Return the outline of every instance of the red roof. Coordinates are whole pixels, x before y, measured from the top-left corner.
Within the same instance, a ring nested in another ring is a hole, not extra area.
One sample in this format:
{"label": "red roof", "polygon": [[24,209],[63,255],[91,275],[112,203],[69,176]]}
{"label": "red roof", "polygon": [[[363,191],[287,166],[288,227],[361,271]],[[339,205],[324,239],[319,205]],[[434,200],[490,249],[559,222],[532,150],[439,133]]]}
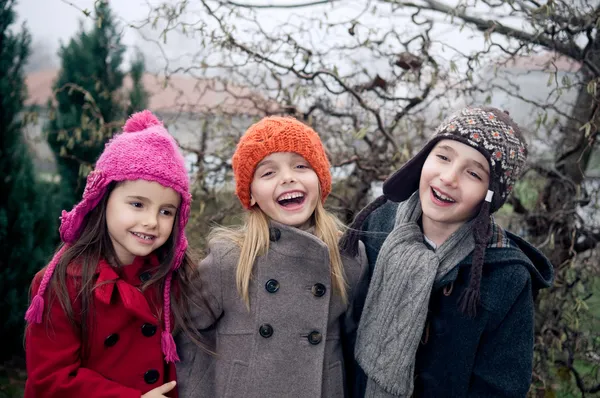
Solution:
{"label": "red roof", "polygon": [[[224,83],[217,79],[197,79],[192,77],[180,75],[172,75],[167,78],[147,73],[143,77],[143,83],[146,90],[150,93],[149,108],[153,111],[163,113],[211,113],[220,112],[228,114],[238,114],[257,115],[264,114],[266,110],[273,113],[277,108],[277,104],[267,100],[257,93],[247,88]],[[44,106],[52,95],[52,86],[58,74],[58,69],[40,71],[29,74],[26,78],[28,93],[27,105],[37,104]],[[131,78],[127,75],[124,82],[124,90],[130,89],[132,85]]]}

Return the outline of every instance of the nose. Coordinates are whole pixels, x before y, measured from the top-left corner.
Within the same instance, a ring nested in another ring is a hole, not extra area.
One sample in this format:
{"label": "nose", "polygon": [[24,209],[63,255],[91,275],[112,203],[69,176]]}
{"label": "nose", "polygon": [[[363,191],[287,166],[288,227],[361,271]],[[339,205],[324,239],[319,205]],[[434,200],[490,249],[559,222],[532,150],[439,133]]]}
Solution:
{"label": "nose", "polygon": [[155,212],[149,211],[144,214],[144,218],[142,224],[144,227],[148,228],[152,228],[156,227],[157,223],[157,215]]}
{"label": "nose", "polygon": [[291,183],[295,182],[295,176],[294,172],[295,171],[290,168],[283,168],[280,174],[281,176],[281,182],[282,184]]}
{"label": "nose", "polygon": [[440,179],[442,183],[448,186],[456,186],[457,182],[457,174],[456,170],[452,167],[448,167],[440,173]]}

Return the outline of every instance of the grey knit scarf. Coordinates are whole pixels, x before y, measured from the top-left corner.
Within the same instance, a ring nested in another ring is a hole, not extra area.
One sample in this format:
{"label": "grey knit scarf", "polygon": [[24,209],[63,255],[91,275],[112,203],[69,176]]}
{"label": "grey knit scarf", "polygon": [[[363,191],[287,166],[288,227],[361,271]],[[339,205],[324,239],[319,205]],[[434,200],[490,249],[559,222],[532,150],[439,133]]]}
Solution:
{"label": "grey knit scarf", "polygon": [[425,246],[423,233],[418,223],[422,213],[418,191],[398,206],[394,228],[382,245],[375,267],[358,331],[355,353],[357,360],[368,377],[366,397],[410,397],[412,393],[416,352],[424,329],[430,296],[434,282],[440,280],[473,250],[475,245],[472,233],[472,222],[465,223],[440,246],[434,251]]}

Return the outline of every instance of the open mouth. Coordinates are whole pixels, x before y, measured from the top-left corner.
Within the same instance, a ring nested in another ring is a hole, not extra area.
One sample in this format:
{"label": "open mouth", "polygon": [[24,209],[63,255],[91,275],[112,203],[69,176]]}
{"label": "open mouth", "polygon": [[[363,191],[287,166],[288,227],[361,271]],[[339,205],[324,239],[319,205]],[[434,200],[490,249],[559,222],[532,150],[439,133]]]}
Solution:
{"label": "open mouth", "polygon": [[431,188],[432,192],[434,197],[440,201],[446,203],[455,203],[456,201],[452,198],[443,194],[435,189],[436,188]]}
{"label": "open mouth", "polygon": [[295,191],[297,192],[290,192],[280,195],[277,199],[278,204],[284,207],[288,207],[300,205],[305,202],[305,194],[301,192]]}
{"label": "open mouth", "polygon": [[136,232],[131,232],[133,235],[137,237],[146,241],[151,241],[155,239],[155,236],[151,235],[147,235]]}

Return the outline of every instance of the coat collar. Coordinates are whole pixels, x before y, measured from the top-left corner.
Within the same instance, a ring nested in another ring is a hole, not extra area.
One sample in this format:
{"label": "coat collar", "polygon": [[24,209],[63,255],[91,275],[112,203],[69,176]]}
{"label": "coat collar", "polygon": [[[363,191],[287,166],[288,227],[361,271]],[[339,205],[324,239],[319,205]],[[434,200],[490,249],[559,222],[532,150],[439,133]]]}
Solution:
{"label": "coat collar", "polygon": [[[141,284],[140,275],[145,272],[157,267],[159,263],[156,256],[150,256],[146,257],[136,257],[132,264],[122,267],[119,274],[116,268],[109,264],[106,260],[102,259],[98,264],[95,271],[97,278],[93,292],[95,299],[104,304],[109,305],[115,301],[114,294],[116,288],[123,306],[127,310],[143,320],[150,322],[156,322],[157,318],[154,314],[157,311],[152,311],[147,298],[142,291],[138,288]],[[81,267],[75,266],[69,267],[67,273],[76,277],[81,275]]]}
{"label": "coat collar", "polygon": [[322,260],[324,255],[329,256],[328,247],[323,241],[314,235],[314,227],[305,231],[301,229],[276,222],[271,220],[269,229],[270,241],[269,249],[286,256],[315,260]]}

